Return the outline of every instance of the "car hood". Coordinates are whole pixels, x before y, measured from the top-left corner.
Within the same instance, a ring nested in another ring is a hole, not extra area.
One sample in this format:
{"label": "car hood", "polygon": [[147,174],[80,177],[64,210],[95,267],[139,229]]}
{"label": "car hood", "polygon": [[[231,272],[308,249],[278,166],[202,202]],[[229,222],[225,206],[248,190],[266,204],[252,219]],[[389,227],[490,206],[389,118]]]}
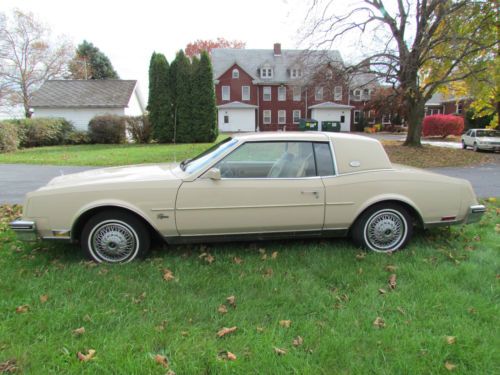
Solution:
{"label": "car hood", "polygon": [[136,165],[121,167],[115,167],[99,169],[95,169],[78,173],[60,176],[53,179],[44,187],[39,190],[73,186],[80,186],[94,184],[123,183],[146,181],[171,180],[179,179],[171,170],[176,166],[171,164],[161,164],[157,165]]}

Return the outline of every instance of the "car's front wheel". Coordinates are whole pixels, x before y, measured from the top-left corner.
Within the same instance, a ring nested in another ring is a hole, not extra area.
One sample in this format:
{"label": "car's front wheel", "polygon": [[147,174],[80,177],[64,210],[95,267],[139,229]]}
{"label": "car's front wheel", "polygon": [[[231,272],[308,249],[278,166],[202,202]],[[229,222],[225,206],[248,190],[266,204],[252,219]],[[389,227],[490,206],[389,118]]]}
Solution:
{"label": "car's front wheel", "polygon": [[479,150],[478,146],[476,142],[474,142],[473,147],[473,151],[478,152],[479,152]]}
{"label": "car's front wheel", "polygon": [[352,237],[355,243],[359,246],[373,251],[386,253],[398,250],[404,247],[410,239],[413,233],[413,225],[411,216],[405,208],[399,204],[389,203],[382,203],[371,207],[364,211],[354,224],[352,231]]}
{"label": "car's front wheel", "polygon": [[135,216],[126,212],[118,210],[111,210],[99,213],[92,217],[85,225],[82,231],[81,238],[81,246],[83,250],[89,257],[97,262],[114,263],[127,263],[139,257],[143,257],[148,251],[150,246],[150,235],[148,230],[143,222]]}

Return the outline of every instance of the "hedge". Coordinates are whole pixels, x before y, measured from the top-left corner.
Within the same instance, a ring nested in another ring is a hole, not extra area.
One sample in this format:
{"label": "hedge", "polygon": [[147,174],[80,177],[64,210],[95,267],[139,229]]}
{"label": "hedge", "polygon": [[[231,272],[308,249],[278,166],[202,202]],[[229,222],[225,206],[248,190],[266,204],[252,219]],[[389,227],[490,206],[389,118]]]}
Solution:
{"label": "hedge", "polygon": [[97,116],[91,119],[89,123],[89,132],[88,132],[91,142],[103,144],[116,144],[125,143],[126,139],[126,121],[124,116],[110,115],[100,115],[102,116]]}
{"label": "hedge", "polygon": [[19,139],[16,125],[9,122],[0,122],[0,153],[4,153],[17,151],[19,144]]}
{"label": "hedge", "polygon": [[149,143],[152,138],[152,127],[148,115],[144,115],[142,116],[129,116],[125,117],[126,129],[128,133],[134,142],[140,144],[145,143]]}
{"label": "hedge", "polygon": [[459,116],[451,115],[431,115],[424,118],[423,123],[422,132],[423,136],[440,136],[444,138],[450,135],[454,135],[459,136],[463,133],[464,127],[464,121],[463,117]]}

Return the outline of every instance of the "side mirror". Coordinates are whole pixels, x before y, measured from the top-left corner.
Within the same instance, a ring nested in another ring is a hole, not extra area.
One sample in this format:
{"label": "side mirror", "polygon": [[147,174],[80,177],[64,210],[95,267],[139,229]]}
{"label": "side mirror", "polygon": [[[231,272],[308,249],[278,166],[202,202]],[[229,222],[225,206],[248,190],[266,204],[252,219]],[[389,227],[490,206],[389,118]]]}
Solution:
{"label": "side mirror", "polygon": [[221,178],[221,174],[220,169],[216,168],[210,168],[203,176],[203,178],[214,180],[220,180]]}

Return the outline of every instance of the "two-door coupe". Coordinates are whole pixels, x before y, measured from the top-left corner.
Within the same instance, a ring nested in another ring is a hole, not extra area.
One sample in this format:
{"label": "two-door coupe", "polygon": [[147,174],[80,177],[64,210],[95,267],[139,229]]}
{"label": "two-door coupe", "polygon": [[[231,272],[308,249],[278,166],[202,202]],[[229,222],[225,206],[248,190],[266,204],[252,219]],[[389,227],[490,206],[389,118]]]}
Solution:
{"label": "two-door coupe", "polygon": [[159,234],[169,244],[195,242],[350,235],[356,244],[377,252],[391,252],[404,247],[412,235],[414,227],[429,228],[435,226],[468,223],[479,220],[486,208],[477,202],[470,182],[391,163],[381,144],[376,140],[367,137],[334,133],[310,132],[267,132],[227,138],[196,157],[184,161],[177,166],[151,165],[105,168],[55,178],[45,186],[26,195],[22,218],[11,223],[11,227],[24,239],[63,239],[80,243],[83,250],[94,260],[100,262],[128,262],[147,253],[152,235]]}

